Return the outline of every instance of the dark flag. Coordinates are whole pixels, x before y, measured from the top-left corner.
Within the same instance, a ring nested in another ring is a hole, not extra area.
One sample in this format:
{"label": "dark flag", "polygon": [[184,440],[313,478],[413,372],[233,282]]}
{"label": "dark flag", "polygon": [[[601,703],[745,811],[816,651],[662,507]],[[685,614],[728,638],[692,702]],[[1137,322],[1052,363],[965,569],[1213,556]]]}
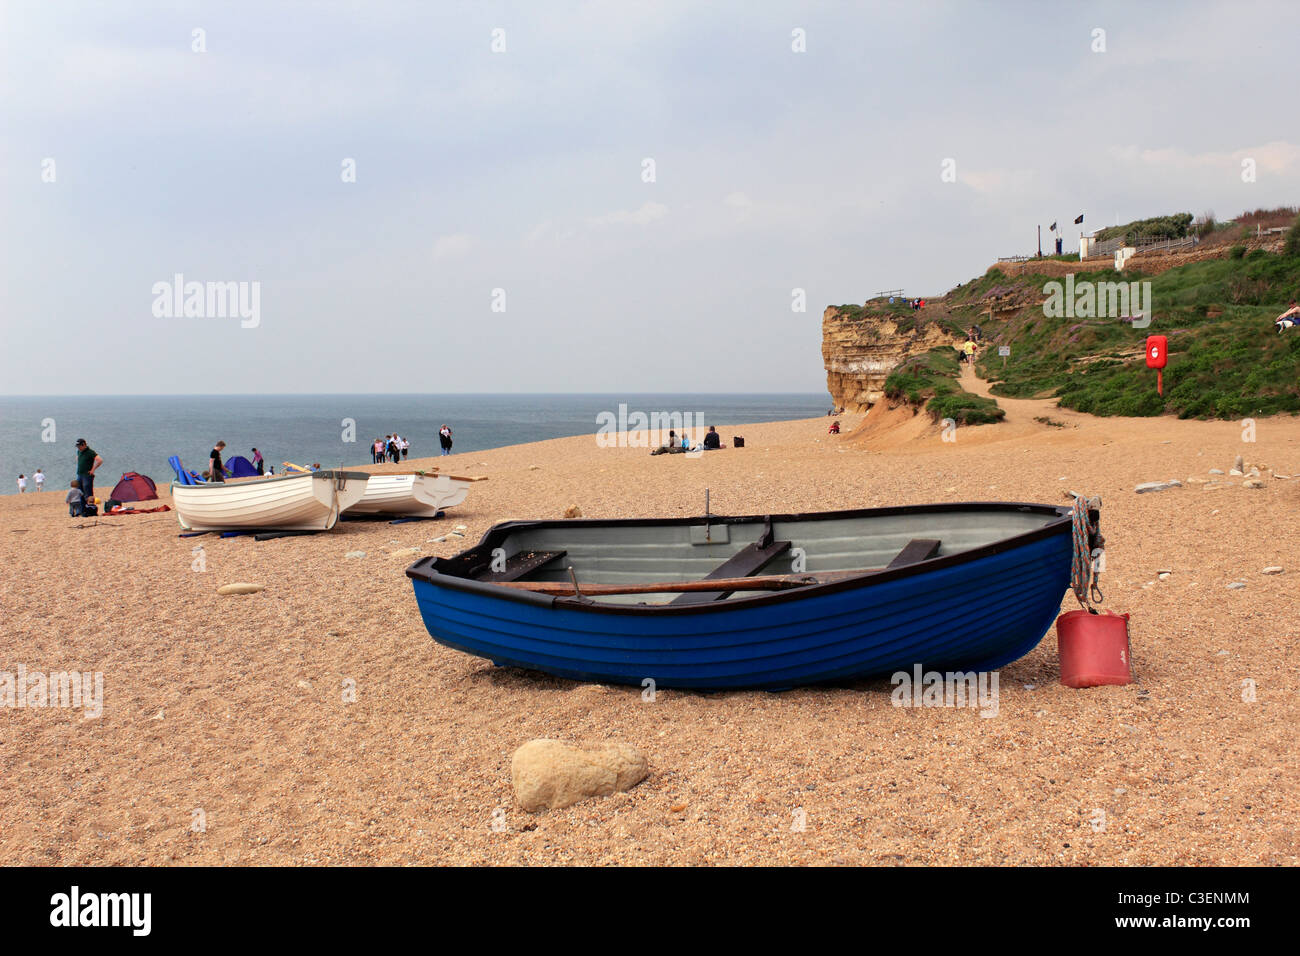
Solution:
{"label": "dark flag", "polygon": [[1057,227],[1057,223],[1053,222],[1049,227],[1049,231],[1055,231]]}
{"label": "dark flag", "polygon": [[1075,224],[1079,224],[1083,223],[1084,215],[1080,214],[1074,221]]}

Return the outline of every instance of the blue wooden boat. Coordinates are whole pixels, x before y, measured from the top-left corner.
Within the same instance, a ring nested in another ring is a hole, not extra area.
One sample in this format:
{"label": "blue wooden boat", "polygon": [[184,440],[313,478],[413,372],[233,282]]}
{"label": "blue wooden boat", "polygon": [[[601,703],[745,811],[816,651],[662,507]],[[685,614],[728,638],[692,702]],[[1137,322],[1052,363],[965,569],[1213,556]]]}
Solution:
{"label": "blue wooden boat", "polygon": [[934,670],[990,670],[1020,658],[1036,646],[1053,622],[1071,578],[1074,545],[1070,507],[1019,503],[957,503],[804,514],[626,520],[511,521],[491,527],[478,545],[451,558],[422,558],[407,569],[425,625],[435,641],[500,664],[527,668],[581,681],[705,689],[779,688],[893,673],[919,664]]}

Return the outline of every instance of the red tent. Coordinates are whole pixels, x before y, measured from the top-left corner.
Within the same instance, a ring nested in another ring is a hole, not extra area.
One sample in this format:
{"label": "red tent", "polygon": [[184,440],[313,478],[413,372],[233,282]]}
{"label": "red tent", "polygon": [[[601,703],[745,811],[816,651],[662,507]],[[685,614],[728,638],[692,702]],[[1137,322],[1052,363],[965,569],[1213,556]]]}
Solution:
{"label": "red tent", "polygon": [[158,498],[155,483],[149,477],[133,472],[124,473],[119,482],[114,488],[109,497],[120,502],[153,500]]}

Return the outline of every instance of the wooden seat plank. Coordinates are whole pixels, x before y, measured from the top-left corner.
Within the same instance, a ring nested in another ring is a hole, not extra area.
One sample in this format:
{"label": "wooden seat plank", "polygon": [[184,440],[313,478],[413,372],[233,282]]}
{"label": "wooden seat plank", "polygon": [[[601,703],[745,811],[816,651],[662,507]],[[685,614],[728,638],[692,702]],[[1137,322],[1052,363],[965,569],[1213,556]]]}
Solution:
{"label": "wooden seat plank", "polygon": [[[742,549],[707,575],[702,580],[746,577],[755,574],[775,558],[789,549],[792,543],[788,541],[773,541],[761,539]],[[669,603],[676,605],[686,604],[709,603],[731,592],[721,591],[716,592],[700,591],[683,593]]]}
{"label": "wooden seat plank", "polygon": [[478,580],[488,583],[499,583],[515,581],[551,562],[565,556],[567,552],[563,550],[556,551],[522,551],[508,557],[504,571],[498,572],[490,572],[479,576]]}
{"label": "wooden seat plank", "polygon": [[941,545],[941,541],[937,539],[913,539],[886,565],[886,570],[902,567],[923,561],[935,556]]}

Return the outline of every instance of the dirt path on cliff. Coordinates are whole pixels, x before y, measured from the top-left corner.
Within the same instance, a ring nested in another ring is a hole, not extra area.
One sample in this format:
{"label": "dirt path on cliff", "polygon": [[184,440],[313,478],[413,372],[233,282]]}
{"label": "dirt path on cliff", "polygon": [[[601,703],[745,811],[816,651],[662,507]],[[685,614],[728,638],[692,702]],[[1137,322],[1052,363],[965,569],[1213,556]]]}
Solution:
{"label": "dirt path on cliff", "polygon": [[[1047,440],[1065,445],[1072,445],[1096,440],[1095,431],[1106,420],[1059,407],[1056,399],[1012,399],[991,395],[989,383],[977,376],[973,367],[963,364],[959,379],[962,388],[973,394],[992,399],[1006,412],[1006,420],[997,424],[960,427],[954,439],[966,444],[990,444],[1024,439]],[[901,451],[927,449],[944,441],[943,429],[926,415],[905,405],[892,407],[888,401],[883,401],[872,408],[860,424],[845,435],[849,442],[870,451]]]}
{"label": "dirt path on cliff", "polygon": [[1056,398],[1038,399],[1015,399],[992,395],[988,381],[978,377],[973,366],[962,364],[959,383],[965,391],[994,401],[1006,412],[1005,425],[1029,425],[1044,429],[1055,427],[1034,420],[1040,418],[1047,418],[1069,425],[1077,425],[1098,420],[1093,416],[1060,407]]}

